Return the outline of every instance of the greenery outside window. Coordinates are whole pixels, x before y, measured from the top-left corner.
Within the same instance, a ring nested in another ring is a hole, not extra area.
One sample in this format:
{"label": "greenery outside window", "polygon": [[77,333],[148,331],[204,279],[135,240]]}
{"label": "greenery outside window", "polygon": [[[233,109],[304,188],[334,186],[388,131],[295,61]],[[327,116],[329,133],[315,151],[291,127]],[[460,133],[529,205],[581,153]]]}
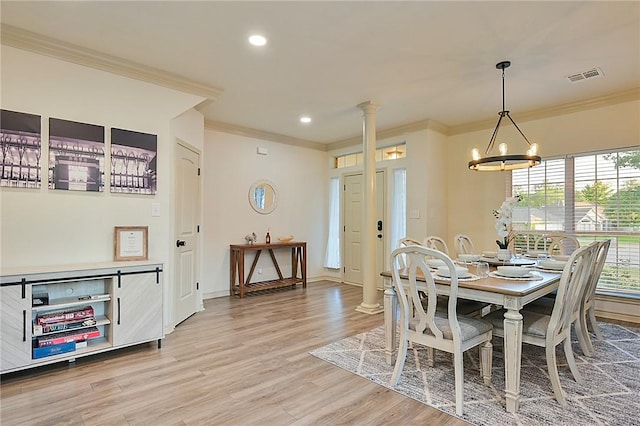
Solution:
{"label": "greenery outside window", "polygon": [[611,245],[597,290],[630,295],[640,296],[640,148],[615,151],[574,155],[556,159],[547,159],[538,166],[528,169],[511,171],[512,195],[521,195],[521,202],[514,210],[513,217],[514,229],[534,233],[545,233],[560,231],[575,234],[583,246],[595,240],[612,239]]}

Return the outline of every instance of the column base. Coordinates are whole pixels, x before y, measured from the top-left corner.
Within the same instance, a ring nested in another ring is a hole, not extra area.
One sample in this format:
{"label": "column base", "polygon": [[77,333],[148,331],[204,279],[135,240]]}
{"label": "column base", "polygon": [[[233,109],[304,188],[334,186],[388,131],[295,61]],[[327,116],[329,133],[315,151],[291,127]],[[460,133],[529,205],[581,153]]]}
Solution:
{"label": "column base", "polygon": [[356,309],[357,313],[358,312],[374,315],[372,314],[377,314],[383,312],[384,312],[384,307],[377,303],[373,305],[367,304],[366,305],[363,301]]}

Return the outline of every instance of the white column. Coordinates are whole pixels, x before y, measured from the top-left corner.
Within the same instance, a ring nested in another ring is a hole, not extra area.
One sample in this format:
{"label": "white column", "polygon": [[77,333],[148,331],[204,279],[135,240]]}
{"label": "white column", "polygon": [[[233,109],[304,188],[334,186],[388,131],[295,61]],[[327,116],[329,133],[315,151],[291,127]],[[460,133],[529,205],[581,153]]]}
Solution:
{"label": "white column", "polygon": [[364,155],[363,170],[363,222],[362,245],[363,297],[363,301],[355,310],[369,314],[381,313],[384,309],[378,302],[376,280],[376,205],[376,164],[375,160],[376,142],[376,133],[375,112],[378,106],[368,101],[358,105],[363,111],[364,118],[363,123],[363,151]]}

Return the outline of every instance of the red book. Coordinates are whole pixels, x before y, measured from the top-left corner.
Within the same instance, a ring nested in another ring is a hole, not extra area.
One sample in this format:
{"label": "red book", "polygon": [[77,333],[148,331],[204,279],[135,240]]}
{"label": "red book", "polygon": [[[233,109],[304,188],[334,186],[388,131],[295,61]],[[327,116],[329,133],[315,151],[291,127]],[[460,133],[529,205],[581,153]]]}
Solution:
{"label": "red book", "polygon": [[72,330],[45,336],[38,337],[37,339],[39,347],[43,347],[61,344],[64,343],[73,342],[95,338],[100,336],[100,331],[96,326],[79,330]]}
{"label": "red book", "polygon": [[90,306],[85,306],[85,307],[78,309],[73,310],[48,312],[37,317],[37,323],[40,325],[53,324],[51,323],[74,321],[80,320],[92,317],[94,316],[94,309]]}

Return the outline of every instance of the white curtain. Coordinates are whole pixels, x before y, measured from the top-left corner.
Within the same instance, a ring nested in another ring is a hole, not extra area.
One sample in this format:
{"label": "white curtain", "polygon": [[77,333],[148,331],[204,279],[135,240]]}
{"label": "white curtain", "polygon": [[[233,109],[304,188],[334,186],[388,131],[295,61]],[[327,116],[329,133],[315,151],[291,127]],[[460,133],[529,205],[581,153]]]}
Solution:
{"label": "white curtain", "polygon": [[325,268],[339,269],[341,265],[340,258],[340,204],[339,177],[334,177],[330,179],[329,198],[329,210],[328,233],[328,238],[324,264]]}
{"label": "white curtain", "polygon": [[406,169],[394,169],[394,184],[393,197],[391,209],[390,243],[391,250],[398,248],[398,241],[402,238],[406,236]]}

